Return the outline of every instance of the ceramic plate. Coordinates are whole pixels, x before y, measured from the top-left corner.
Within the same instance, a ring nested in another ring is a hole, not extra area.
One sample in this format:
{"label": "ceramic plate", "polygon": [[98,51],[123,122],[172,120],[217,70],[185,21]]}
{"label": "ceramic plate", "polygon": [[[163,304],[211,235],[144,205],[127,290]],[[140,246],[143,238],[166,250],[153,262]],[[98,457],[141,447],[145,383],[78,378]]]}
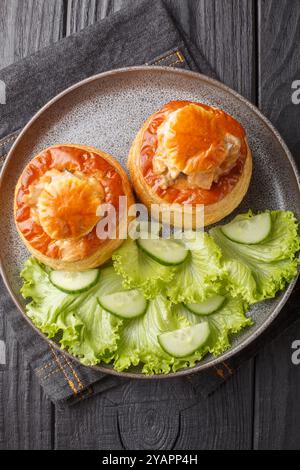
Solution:
{"label": "ceramic plate", "polygon": [[[13,214],[14,189],[18,178],[26,164],[40,151],[46,147],[60,143],[74,143],[95,146],[115,156],[124,167],[132,140],[144,121],[167,102],[173,100],[187,100],[198,101],[222,108],[240,121],[246,130],[254,159],[254,172],[252,182],[247,196],[237,211],[275,209],[288,209],[294,212],[300,221],[300,186],[296,166],[288,149],[277,132],[255,107],[238,94],[218,82],[196,73],[168,68],[156,67],[136,67],[109,72],[92,77],[68,89],[49,102],[28,124],[18,138],[8,156],[2,172],[0,189],[1,203],[0,214],[1,264],[3,277],[12,297],[20,311],[24,315],[25,302],[19,293],[20,285],[19,273],[28,253],[19,239],[14,225]],[[209,355],[192,369],[182,370],[168,376],[189,374],[193,371],[203,370],[229,358],[250,343],[275,319],[291,293],[295,282],[273,300],[260,303],[253,307],[250,312],[255,321],[255,325],[234,338],[232,348],[217,359]],[[117,373],[108,366],[96,366],[97,369],[122,376],[131,376],[145,378],[137,369],[125,373]]]}

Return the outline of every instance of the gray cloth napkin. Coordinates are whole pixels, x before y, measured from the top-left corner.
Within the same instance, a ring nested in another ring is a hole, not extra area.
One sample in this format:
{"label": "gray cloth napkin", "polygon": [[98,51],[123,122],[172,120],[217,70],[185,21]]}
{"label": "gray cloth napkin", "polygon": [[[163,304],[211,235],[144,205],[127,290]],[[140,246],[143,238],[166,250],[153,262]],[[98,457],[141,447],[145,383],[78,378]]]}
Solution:
{"label": "gray cloth napkin", "polygon": [[[20,131],[31,117],[50,99],[69,86],[85,78],[107,70],[128,66],[150,64],[182,68],[200,72],[214,77],[215,75],[200,52],[178,28],[160,0],[146,1],[139,2],[134,8],[127,8],[86,29],[7,68],[0,71],[0,80],[4,81],[7,87],[7,104],[0,107],[0,162],[4,160],[5,156]],[[54,402],[62,406],[73,404],[93,395],[124,384],[128,379],[122,379],[112,375],[103,374],[96,370],[82,366],[67,356],[64,352],[57,350],[52,342],[44,339],[35,332],[14,306],[1,282],[0,288],[1,296],[0,314],[8,316],[17,338],[48,397]],[[253,345],[251,348],[229,361],[204,372],[188,376],[181,380],[192,380],[194,387],[206,395],[212,392],[233,373],[240,364],[256,352],[258,346]],[[295,314],[296,310],[292,303],[290,310]],[[278,326],[278,331],[282,331],[282,327]]]}

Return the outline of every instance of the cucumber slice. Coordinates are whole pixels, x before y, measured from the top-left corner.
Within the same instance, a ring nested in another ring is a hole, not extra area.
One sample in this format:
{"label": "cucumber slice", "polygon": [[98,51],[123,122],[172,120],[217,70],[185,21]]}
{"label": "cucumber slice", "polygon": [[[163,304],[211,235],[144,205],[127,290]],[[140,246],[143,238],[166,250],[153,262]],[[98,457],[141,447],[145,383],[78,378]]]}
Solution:
{"label": "cucumber slice", "polygon": [[208,315],[213,313],[220,309],[223,304],[224,304],[225,299],[226,298],[220,295],[216,295],[212,297],[201,303],[199,303],[185,304],[185,307],[193,313],[197,315]]}
{"label": "cucumber slice", "polygon": [[252,217],[248,219],[234,221],[220,228],[224,235],[231,240],[243,244],[257,244],[263,241],[267,238],[271,231],[272,225],[270,213],[264,213]]}
{"label": "cucumber slice", "polygon": [[148,234],[148,237],[143,237],[146,238],[151,238],[151,236],[154,238],[158,238],[162,230],[162,226],[159,222],[153,221],[149,220],[151,221],[141,221],[137,223],[138,227],[138,232],[142,234]]}
{"label": "cucumber slice", "polygon": [[138,239],[137,241],[138,245],[146,254],[159,263],[163,265],[171,266],[180,264],[184,262],[189,254],[189,250],[186,249],[183,244],[178,241],[172,240],[162,239]]}
{"label": "cucumber slice", "polygon": [[129,224],[128,231],[129,236],[135,240],[138,238],[151,238],[158,239],[162,230],[162,226],[160,223],[151,221],[142,221],[134,220]]}
{"label": "cucumber slice", "polygon": [[66,293],[73,294],[78,294],[84,292],[88,290],[92,287],[98,282],[100,275],[100,269],[92,269],[91,270],[80,272],[53,271],[50,272],[49,278],[51,283],[57,288],[62,291]]}
{"label": "cucumber slice", "polygon": [[185,357],[190,355],[196,351],[205,344],[210,334],[210,330],[208,322],[201,322],[201,323],[173,331],[164,333],[158,336],[158,341],[163,350],[168,354],[174,357],[178,358]]}
{"label": "cucumber slice", "polygon": [[117,292],[112,294],[104,295],[99,297],[98,300],[99,303],[102,308],[115,315],[122,318],[129,319],[137,317],[143,315],[146,311],[148,303],[141,293],[137,290],[129,290],[127,291]]}

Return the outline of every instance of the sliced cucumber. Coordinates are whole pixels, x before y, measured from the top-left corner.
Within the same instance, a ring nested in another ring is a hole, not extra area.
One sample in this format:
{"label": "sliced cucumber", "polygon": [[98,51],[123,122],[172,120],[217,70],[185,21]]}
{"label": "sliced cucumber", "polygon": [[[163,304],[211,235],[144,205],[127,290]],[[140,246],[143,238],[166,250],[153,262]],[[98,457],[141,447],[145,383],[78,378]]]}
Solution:
{"label": "sliced cucumber", "polygon": [[248,219],[234,221],[222,227],[221,229],[224,235],[231,240],[243,244],[257,244],[261,242],[267,238],[271,231],[272,225],[270,213],[264,213],[252,217]]}
{"label": "sliced cucumber", "polygon": [[186,308],[196,315],[208,315],[213,313],[220,309],[223,304],[224,304],[225,299],[226,298],[220,295],[216,295],[212,297],[201,303],[199,303],[185,304]]}
{"label": "sliced cucumber", "polygon": [[138,238],[147,238],[145,239],[151,238],[158,239],[160,235],[162,229],[162,225],[159,223],[155,221],[145,221],[133,220],[129,225],[128,229],[128,233],[131,238],[135,240]]}
{"label": "sliced cucumber", "polygon": [[49,277],[52,284],[57,288],[65,293],[76,294],[84,292],[88,290],[92,287],[98,282],[100,275],[100,269],[91,269],[91,270],[80,272],[53,271],[51,271]]}
{"label": "sliced cucumber", "polygon": [[[162,230],[162,225],[158,222],[150,220],[151,221],[141,221],[137,223],[138,227],[138,232],[142,235],[138,238],[149,238],[153,237],[154,238],[158,238]],[[148,234],[148,236],[144,235]]]}
{"label": "sliced cucumber", "polygon": [[101,307],[111,313],[122,318],[129,319],[137,317],[143,315],[146,311],[148,303],[141,293],[137,290],[130,290],[126,291],[118,292],[107,295],[103,295],[98,298],[98,301]]}
{"label": "sliced cucumber", "polygon": [[202,322],[195,325],[187,327],[173,331],[164,333],[158,336],[158,340],[160,345],[165,352],[171,356],[179,358],[189,356],[203,346],[206,342],[210,334],[210,330],[208,322]]}
{"label": "sliced cucumber", "polygon": [[186,259],[189,253],[189,249],[188,251],[183,244],[178,241],[172,240],[162,239],[138,239],[137,242],[139,247],[149,256],[160,264],[169,266],[176,265],[183,263]]}

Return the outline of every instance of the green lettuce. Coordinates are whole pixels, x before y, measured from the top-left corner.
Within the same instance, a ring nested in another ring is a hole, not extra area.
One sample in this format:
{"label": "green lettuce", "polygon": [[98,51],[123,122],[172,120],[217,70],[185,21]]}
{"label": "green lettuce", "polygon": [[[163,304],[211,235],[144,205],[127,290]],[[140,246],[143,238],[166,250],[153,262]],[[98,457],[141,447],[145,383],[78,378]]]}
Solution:
{"label": "green lettuce", "polygon": [[113,268],[107,268],[101,271],[99,283],[88,291],[78,295],[64,293],[52,285],[49,279],[49,270],[31,257],[26,263],[21,275],[24,282],[21,292],[24,297],[33,299],[26,307],[27,315],[40,330],[50,338],[58,337],[62,348],[67,350],[72,354],[80,358],[81,362],[86,365],[95,365],[102,360],[108,362],[112,359],[113,353],[116,349],[119,337],[118,330],[123,321],[110,314],[100,307],[97,301],[97,296],[103,292],[110,293],[122,289],[122,279],[114,272]]}
{"label": "green lettuce", "polygon": [[252,325],[253,325],[253,321],[244,314],[247,312],[247,305],[241,297],[237,297],[233,298],[228,295],[222,307],[216,312],[209,315],[196,315],[191,312],[181,303],[173,307],[177,315],[185,317],[191,325],[196,324],[204,320],[209,323],[210,331],[210,335],[205,345],[190,358],[190,364],[194,363],[202,358],[208,353],[218,356],[228,349],[231,346],[230,341],[230,336],[239,332],[243,329]]}
{"label": "green lettuce", "polygon": [[163,332],[175,330],[189,325],[189,323],[185,318],[175,314],[172,312],[171,305],[165,296],[160,294],[155,298],[149,301],[147,312],[143,316],[124,323],[120,331],[120,338],[117,350],[115,354],[114,368],[119,371],[127,370],[131,366],[136,366],[143,362],[143,372],[147,374],[160,373],[167,373],[178,366],[180,361],[170,356],[162,350],[158,342],[157,336]]}
{"label": "green lettuce", "polygon": [[[26,308],[27,315],[42,332],[60,342],[61,346],[79,359],[85,365],[113,362],[115,370],[122,371],[141,364],[144,374],[167,373],[185,367],[191,367],[209,353],[218,356],[230,347],[230,337],[253,323],[246,315],[248,305],[272,297],[297,275],[298,260],[296,256],[300,243],[297,221],[291,212],[271,211],[272,229],[267,239],[255,245],[239,244],[228,239],[219,227],[214,228],[207,234],[192,232],[185,233],[183,242],[189,250],[189,256],[184,263],[176,267],[164,266],[153,260],[138,247],[135,241],[129,239],[113,255],[113,267],[102,268],[98,284],[82,294],[67,294],[54,287],[48,278],[51,270],[32,258],[26,261],[21,276],[23,280],[22,295],[31,299]],[[205,345],[190,356],[180,359],[169,356],[159,345],[158,335],[198,323],[204,320],[209,321],[210,335]],[[142,317],[124,321],[101,308],[97,300],[100,295],[123,291],[129,288],[139,288],[149,300],[147,311]],[[226,300],[218,312],[206,316],[194,315],[183,305],[189,303],[199,303],[215,293],[226,295]],[[253,217],[250,212],[239,216],[240,220]]]}
{"label": "green lettuce", "polygon": [[[236,333],[253,324],[252,319],[245,317],[246,305],[241,298],[228,298],[221,309],[217,312],[208,316],[198,316],[193,314],[182,304],[171,304],[166,297],[160,295],[149,302],[148,310],[144,316],[124,323],[121,328],[118,348],[115,353],[114,368],[119,371],[123,371],[132,366],[138,366],[141,362],[143,366],[142,371],[146,374],[165,374],[186,367],[191,367],[208,353],[218,356],[230,347],[230,335]],[[160,346],[157,338],[161,333],[178,329],[198,323],[206,319],[210,327],[210,337],[203,347],[189,356],[180,359],[169,356]]]}
{"label": "green lettuce", "polygon": [[178,303],[182,302],[189,303],[200,303],[212,294],[219,292],[224,274],[221,264],[221,251],[212,238],[207,233],[191,232],[187,232],[182,241],[190,251],[189,255],[186,261],[177,267],[173,282],[167,286],[167,295],[173,303]]}
{"label": "green lettuce", "polygon": [[175,272],[175,268],[169,266],[165,266],[160,264],[151,258],[143,251],[139,248],[136,242],[131,239],[127,239],[124,243],[113,255],[113,264],[116,272],[122,276],[124,280],[124,287],[129,288],[138,288],[142,290],[146,298],[153,298],[155,297],[164,290],[166,284],[172,280]]}
{"label": "green lettuce", "polygon": [[[227,275],[228,285],[228,289],[233,296],[240,295],[251,304],[266,299],[274,297],[278,291],[284,289],[287,283],[292,281],[297,275],[297,268],[299,261],[295,256],[299,249],[299,244],[298,225],[293,213],[286,211],[271,211],[272,228],[268,237],[262,242],[254,245],[242,244],[232,241],[225,236],[220,227],[213,228],[210,232],[215,241],[222,251],[222,261]],[[235,220],[247,219],[252,217],[252,212],[247,212],[249,213],[238,216]]]}

